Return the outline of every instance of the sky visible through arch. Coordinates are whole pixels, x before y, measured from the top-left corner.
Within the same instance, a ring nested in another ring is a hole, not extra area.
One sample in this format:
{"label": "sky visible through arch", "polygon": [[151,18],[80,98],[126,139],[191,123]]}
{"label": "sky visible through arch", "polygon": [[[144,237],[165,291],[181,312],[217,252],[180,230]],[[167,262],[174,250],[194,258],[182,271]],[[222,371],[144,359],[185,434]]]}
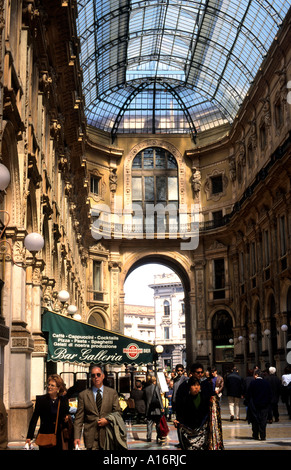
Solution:
{"label": "sky visible through arch", "polygon": [[174,272],[171,269],[163,265],[159,264],[146,264],[137,268],[130,274],[126,280],[124,285],[125,299],[125,304],[133,305],[150,306],[154,306],[153,289],[148,287],[148,285],[154,283],[154,275],[163,274],[169,274]]}

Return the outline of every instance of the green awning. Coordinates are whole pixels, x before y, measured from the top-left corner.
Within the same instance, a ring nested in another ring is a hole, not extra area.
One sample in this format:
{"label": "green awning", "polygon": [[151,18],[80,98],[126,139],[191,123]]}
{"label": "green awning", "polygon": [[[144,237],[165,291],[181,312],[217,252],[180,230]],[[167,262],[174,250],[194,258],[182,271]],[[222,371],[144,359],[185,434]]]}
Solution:
{"label": "green awning", "polygon": [[138,341],[133,338],[116,333],[112,331],[93,326],[64,316],[50,311],[45,311],[42,317],[42,331],[48,334],[48,361],[93,364],[144,364],[153,363],[154,359],[154,345],[142,341]]}

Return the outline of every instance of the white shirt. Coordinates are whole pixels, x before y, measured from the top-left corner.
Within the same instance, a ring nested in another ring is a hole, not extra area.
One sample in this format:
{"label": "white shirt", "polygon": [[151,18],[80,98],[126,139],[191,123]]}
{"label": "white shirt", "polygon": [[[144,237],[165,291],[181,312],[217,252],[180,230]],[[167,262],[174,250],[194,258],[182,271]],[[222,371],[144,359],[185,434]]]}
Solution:
{"label": "white shirt", "polygon": [[284,386],[288,386],[288,385],[291,381],[291,374],[286,374],[282,376],[282,383]]}

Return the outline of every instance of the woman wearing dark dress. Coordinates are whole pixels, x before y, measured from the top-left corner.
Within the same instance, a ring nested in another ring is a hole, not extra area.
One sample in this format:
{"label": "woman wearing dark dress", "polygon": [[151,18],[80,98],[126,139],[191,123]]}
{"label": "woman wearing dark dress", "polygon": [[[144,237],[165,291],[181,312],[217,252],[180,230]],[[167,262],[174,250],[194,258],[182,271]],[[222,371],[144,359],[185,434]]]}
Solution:
{"label": "woman wearing dark dress", "polygon": [[[63,450],[63,444],[61,430],[63,425],[68,422],[69,416],[69,404],[66,395],[66,391],[64,383],[61,377],[56,374],[54,374],[48,377],[47,392],[45,395],[37,396],[34,411],[30,421],[29,427],[28,429],[26,443],[30,444],[34,437],[35,430],[39,417],[40,419],[40,424],[39,433],[44,434],[53,434],[55,430],[56,419],[57,415],[58,405],[60,402],[57,432],[57,445],[48,449],[50,450]],[[39,450],[43,450],[43,448],[39,446]]]}
{"label": "woman wearing dark dress", "polygon": [[198,378],[192,376],[188,381],[187,386],[177,402],[177,412],[174,424],[178,430],[179,440],[184,450],[223,450],[223,444],[219,404],[217,395],[211,393],[212,389],[208,387],[202,387]]}

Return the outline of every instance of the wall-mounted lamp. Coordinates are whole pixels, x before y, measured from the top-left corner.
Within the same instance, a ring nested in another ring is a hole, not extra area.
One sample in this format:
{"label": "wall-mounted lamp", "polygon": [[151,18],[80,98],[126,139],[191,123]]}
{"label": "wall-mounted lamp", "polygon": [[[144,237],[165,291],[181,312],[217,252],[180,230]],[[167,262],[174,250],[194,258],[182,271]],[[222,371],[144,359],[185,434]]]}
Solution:
{"label": "wall-mounted lamp", "polygon": [[65,290],[61,290],[59,293],[55,291],[50,295],[45,298],[45,308],[47,308],[54,312],[59,312],[64,315],[67,314],[75,319],[81,319],[81,316],[77,314],[77,307],[73,305],[68,304],[70,297],[70,293]]}
{"label": "wall-mounted lamp", "polygon": [[269,329],[265,329],[263,333],[264,333],[265,336],[269,337],[270,333],[271,333]]}
{"label": "wall-mounted lamp", "polygon": [[10,173],[6,166],[1,163],[0,164],[0,189],[1,191],[5,191],[8,186],[10,182]]}
{"label": "wall-mounted lamp", "polygon": [[[35,257],[37,252],[41,251],[44,245],[44,238],[39,234],[34,232],[27,235],[24,239],[24,245],[26,249],[32,253],[33,257],[33,261],[35,262]],[[2,238],[9,223],[10,217],[9,213],[5,210],[0,210],[0,213],[7,214],[7,219],[6,224],[4,224],[3,228],[0,234],[0,244],[5,245],[4,244],[10,248],[11,256],[13,263],[18,266],[22,267],[25,265],[17,263],[14,259],[13,252],[13,247],[11,243],[7,240],[3,240]],[[0,191],[5,191],[8,186],[10,182],[10,173],[6,166],[0,163]]]}
{"label": "wall-mounted lamp", "polygon": [[57,297],[60,302],[64,305],[67,301],[68,303],[68,301],[70,297],[70,295],[66,290],[62,290],[58,293]]}
{"label": "wall-mounted lamp", "polygon": [[251,333],[249,336],[250,340],[253,341],[255,340],[256,336],[254,333]]}
{"label": "wall-mounted lamp", "polygon": [[57,300],[61,303],[62,307],[62,309],[61,313],[64,314],[66,313],[67,303],[69,301],[70,295],[66,290],[62,290],[58,293],[57,298]]}
{"label": "wall-mounted lamp", "polygon": [[43,237],[39,233],[33,232],[26,236],[24,240],[24,247],[34,255],[38,252],[41,251],[44,246],[44,241]]}
{"label": "wall-mounted lamp", "polygon": [[69,305],[67,309],[67,314],[73,318],[73,319],[77,320],[81,320],[82,317],[81,316],[77,311],[78,310],[77,306],[73,305]]}

